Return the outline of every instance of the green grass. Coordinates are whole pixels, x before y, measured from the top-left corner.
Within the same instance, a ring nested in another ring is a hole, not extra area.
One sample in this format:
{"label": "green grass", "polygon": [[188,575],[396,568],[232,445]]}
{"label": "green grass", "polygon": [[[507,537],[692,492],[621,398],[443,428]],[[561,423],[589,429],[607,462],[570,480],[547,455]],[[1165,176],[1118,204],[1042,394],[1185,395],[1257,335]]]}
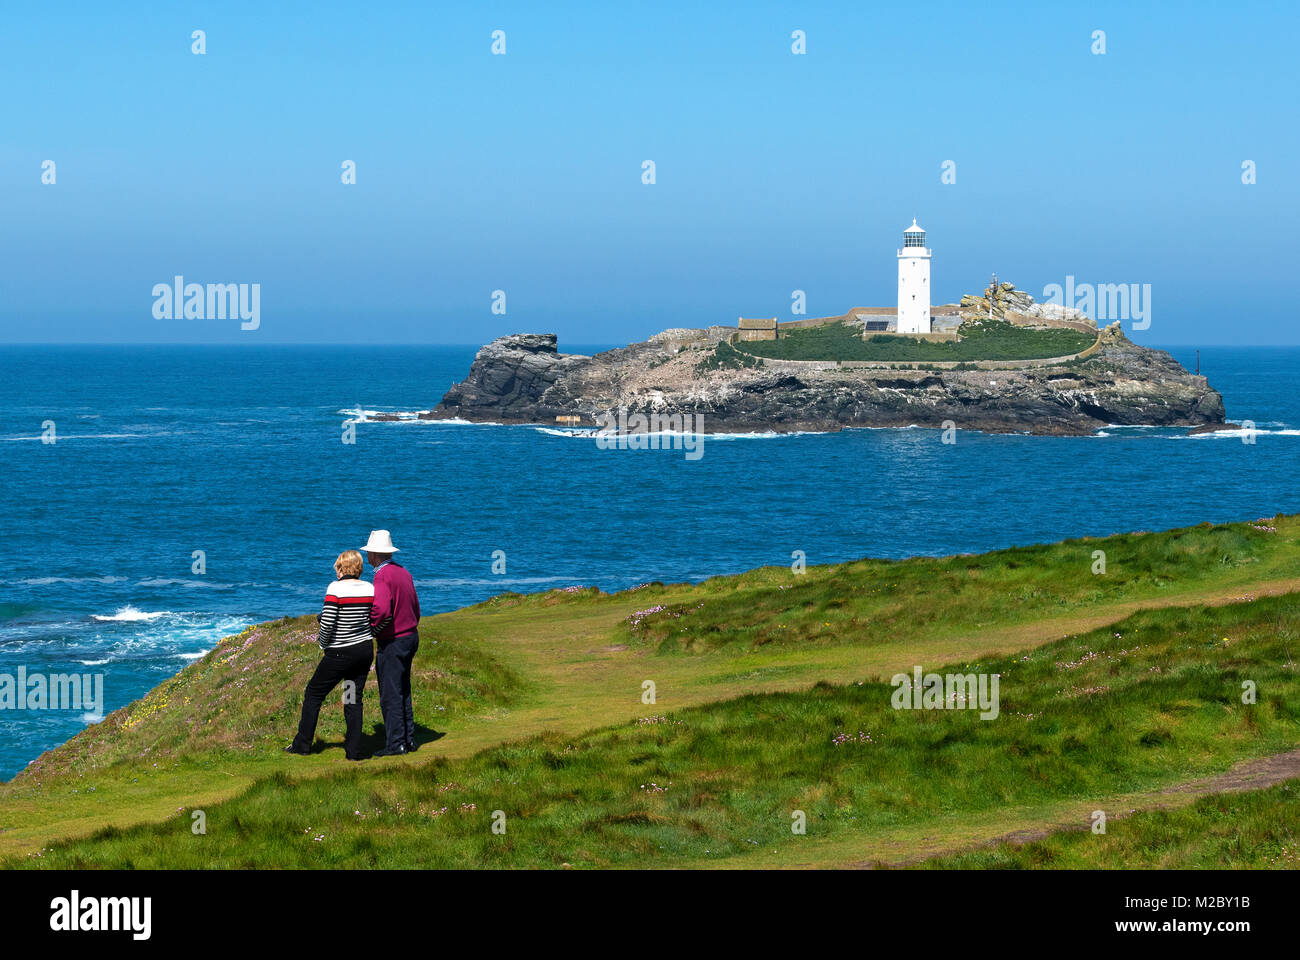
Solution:
{"label": "green grass", "polygon": [[[706,581],[700,595],[674,603],[671,594],[646,594],[644,610],[666,607],[627,624],[629,642],[646,643],[664,654],[705,651],[725,647],[755,649],[771,645],[891,644],[929,634],[1033,622],[1047,616],[1082,614],[1117,603],[1150,599],[1209,584],[1220,586],[1300,575],[1296,557],[1300,526],[1292,519],[1275,522],[1276,534],[1245,524],[1195,527],[1161,533],[1120,535],[1100,540],[1074,540],[1055,545],[1016,548],[975,556],[860,562],[809,568],[805,576],[794,576],[785,568],[765,568],[750,574]],[[1092,574],[1095,550],[1105,552],[1106,574]]]}
{"label": "green grass", "polygon": [[[1300,519],[1282,516],[1261,524],[1232,524],[1070,541],[979,555],[811,566],[803,576],[776,566],[693,585],[652,584],[611,596],[594,590],[506,596],[423,620],[415,674],[416,719],[446,735],[410,758],[343,763],[341,710],[327,703],[313,757],[281,754],[295,727],[303,686],[318,657],[307,618],[281,620],[243,632],[153,691],[44,756],[0,790],[0,854],[15,863],[98,865],[532,865],[633,866],[652,856],[678,865],[820,865],[946,852],[1033,824],[1053,826],[1080,804],[1187,779],[1300,742],[1295,715],[1293,590],[1300,589]],[[963,712],[898,713],[887,706],[888,678],[896,672],[972,664],[1003,674],[1001,719],[985,722]],[[1242,677],[1260,683],[1260,704],[1247,709],[1233,698]],[[792,802],[809,814],[809,836],[787,836]],[[376,744],[377,704],[372,685],[366,695],[367,737]],[[832,746],[832,736],[868,730],[876,743]],[[208,835],[192,836],[188,816],[195,807],[208,812]],[[495,809],[507,812],[505,839],[486,828]],[[647,678],[657,685],[657,704],[640,702]],[[1106,574],[1091,572],[1097,550],[1106,552]],[[673,780],[661,794],[640,787]],[[656,715],[677,722],[637,724]]]}
{"label": "green grass", "polygon": [[740,351],[735,347],[726,341],[720,341],[696,366],[696,372],[702,373],[714,370],[756,368],[761,364],[754,356]]}
{"label": "green grass", "polygon": [[1061,831],[1043,840],[1022,845],[1008,844],[926,861],[922,867],[940,869],[1300,869],[1300,780],[1293,780],[1264,790],[1226,793],[1200,798],[1182,809],[1146,811],[1123,819],[1109,819],[1104,835],[1085,830]]}
{"label": "green grass", "polygon": [[[796,850],[803,839],[790,831],[792,811],[806,812],[809,837],[862,836],[948,817],[1142,790],[1226,769],[1233,761],[1283,750],[1300,742],[1300,673],[1291,655],[1300,645],[1300,604],[1288,596],[1204,609],[1145,611],[1109,628],[1044,646],[1027,655],[952,665],[954,669],[1001,675],[1001,717],[986,722],[971,710],[893,710],[888,683],[819,684],[808,691],[750,696],[662,714],[649,707],[643,720],[578,736],[546,735],[491,749],[469,758],[390,770],[380,779],[361,771],[302,781],[277,773],[236,799],[206,809],[208,833],[194,837],[188,809],[161,824],[109,831],[11,863],[78,869],[93,867],[601,867],[662,866],[742,855],[753,848]],[[1257,705],[1241,704],[1241,683],[1249,678],[1262,691]],[[836,745],[833,738],[862,731],[872,739]],[[506,834],[490,830],[495,810],[505,814]]]}
{"label": "green grass", "polygon": [[841,361],[921,362],[1040,359],[1075,354],[1095,343],[1096,336],[1069,329],[1033,329],[1017,327],[1003,320],[966,321],[960,328],[961,339],[956,341],[928,341],[890,335],[876,335],[864,339],[860,330],[848,324],[836,322],[814,327],[783,331],[779,339],[772,341],[747,341],[739,344],[732,350],[771,359]]}

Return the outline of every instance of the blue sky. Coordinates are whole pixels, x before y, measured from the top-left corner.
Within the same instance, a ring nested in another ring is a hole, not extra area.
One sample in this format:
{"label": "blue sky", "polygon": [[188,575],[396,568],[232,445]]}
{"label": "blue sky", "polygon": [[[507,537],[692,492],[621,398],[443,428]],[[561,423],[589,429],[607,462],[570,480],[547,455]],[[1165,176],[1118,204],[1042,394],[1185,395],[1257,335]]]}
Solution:
{"label": "blue sky", "polygon": [[[936,303],[982,289],[992,271],[1034,294],[1072,274],[1078,282],[1151,284],[1151,329],[1130,336],[1153,344],[1299,344],[1293,285],[1298,248],[1296,8],[1290,4],[994,4],[744,3],[709,9],[693,4],[347,4],[318,1],[262,10],[262,4],[44,4],[6,7],[0,32],[0,342],[480,342],[515,331],[557,332],[566,343],[624,343],[667,327],[733,323],[738,315],[791,317],[791,290],[805,290],[810,317],[894,302],[898,238],[914,216],[929,232]],[[230,320],[155,320],[151,288],[179,274],[191,282],[261,283],[261,329],[244,333]],[[506,56],[491,55],[492,30],[506,31]],[[356,161],[357,184],[340,184],[342,161]],[[191,54],[192,30],[206,31],[206,55]],[[807,54],[791,54],[792,31],[806,31]],[[57,183],[41,184],[42,161],[55,160]],[[656,162],[656,184],[641,183],[643,160]],[[506,291],[506,315],[491,313],[495,289]],[[1105,30],[1106,54],[1092,54],[1093,30]],[[1256,163],[1257,184],[1241,183],[1244,160]],[[946,160],[956,163],[956,184],[940,183]]]}

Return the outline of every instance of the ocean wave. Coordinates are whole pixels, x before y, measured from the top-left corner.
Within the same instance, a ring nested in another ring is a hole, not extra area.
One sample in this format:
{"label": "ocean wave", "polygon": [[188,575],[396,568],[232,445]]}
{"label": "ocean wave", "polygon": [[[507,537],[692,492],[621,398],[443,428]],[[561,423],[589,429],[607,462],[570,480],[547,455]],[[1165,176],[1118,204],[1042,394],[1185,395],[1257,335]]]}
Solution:
{"label": "ocean wave", "polygon": [[116,632],[111,635],[93,634],[58,638],[60,646],[70,643],[73,648],[62,654],[88,667],[169,659],[189,662],[205,656],[221,638],[235,634],[263,617],[161,612],[143,614],[133,608],[127,608],[111,617],[92,617],[100,623],[114,623]]}
{"label": "ocean wave", "polygon": [[[392,423],[419,424],[435,426],[506,426],[496,422],[476,422],[459,418],[437,419],[421,419],[420,414],[431,412],[427,410],[419,411],[384,411],[356,408],[338,410],[337,414],[351,418],[346,422],[359,423]],[[373,420],[378,416],[398,419]]]}
{"label": "ocean wave", "polygon": [[[429,411],[399,411],[366,409],[358,407],[359,408],[337,410],[337,414],[349,417],[351,422],[375,422],[373,418],[382,416],[388,418],[394,417],[399,418],[399,422],[405,422],[418,421],[419,413]],[[390,420],[385,420],[377,422],[395,422]]]}
{"label": "ocean wave", "polygon": [[596,430],[592,429],[571,429],[540,427],[534,427],[535,431],[542,434],[553,436],[571,438],[594,438],[597,434]]}
{"label": "ocean wave", "polygon": [[92,614],[90,618],[102,622],[127,622],[150,621],[167,616],[177,616],[171,611],[148,612],[139,610],[130,605],[118,609],[113,615],[102,615]]}
{"label": "ocean wave", "polygon": [[[105,434],[87,434],[81,435],[56,433],[55,438],[57,443],[69,440],[127,439],[147,439],[159,434],[139,434],[127,433]],[[44,438],[40,435],[15,435],[0,438],[5,441],[39,441]]]}
{"label": "ocean wave", "polygon": [[342,415],[351,418],[349,422],[367,422],[369,417],[375,416],[383,413],[383,411],[371,410],[366,410],[359,407],[354,409],[341,409],[335,412],[338,415]]}
{"label": "ocean wave", "polygon": [[[1103,429],[1135,430],[1178,430],[1187,429],[1186,427],[1146,424],[1127,424],[1109,423],[1104,425]],[[1267,427],[1284,428],[1290,428],[1289,423],[1282,421],[1255,421],[1257,428]]]}
{"label": "ocean wave", "polygon": [[179,586],[188,588],[225,589],[234,589],[234,584],[215,582],[210,582],[199,579],[169,578],[155,578],[138,581],[136,585],[144,587]]}
{"label": "ocean wave", "polygon": [[1099,429],[1090,436],[1099,437],[1116,437],[1124,439],[1186,440],[1219,439],[1240,439],[1249,435],[1260,436],[1300,436],[1300,429],[1291,428],[1281,424],[1282,429],[1264,429],[1258,426],[1252,430],[1239,428],[1219,430],[1192,434],[1186,426],[1144,425],[1119,425],[1111,424]]}
{"label": "ocean wave", "polygon": [[315,585],[293,584],[272,584],[257,582],[249,582],[236,584],[237,587],[263,589],[278,589],[293,593],[322,596],[329,580],[322,580],[319,586]]}
{"label": "ocean wave", "polygon": [[1209,439],[1240,439],[1244,437],[1265,435],[1270,436],[1300,436],[1300,430],[1294,429],[1286,429],[1268,430],[1256,428],[1252,430],[1241,429],[1223,430],[1167,438],[1171,439],[1190,439],[1194,440]]}
{"label": "ocean wave", "polygon": [[19,585],[44,586],[58,584],[71,584],[86,583],[109,584],[124,582],[128,578],[119,576],[83,577],[70,577],[51,576],[45,577],[21,579],[16,581]]}
{"label": "ocean wave", "polygon": [[713,433],[701,435],[710,440],[737,440],[760,439],[777,439],[807,436],[816,436],[827,435],[830,431],[791,431],[785,432],[769,431],[750,433]]}
{"label": "ocean wave", "polygon": [[501,576],[500,577],[474,578],[415,579],[414,583],[418,586],[434,587],[451,586],[530,585],[559,582],[575,583],[574,578],[553,576],[547,577],[525,577],[513,578]]}

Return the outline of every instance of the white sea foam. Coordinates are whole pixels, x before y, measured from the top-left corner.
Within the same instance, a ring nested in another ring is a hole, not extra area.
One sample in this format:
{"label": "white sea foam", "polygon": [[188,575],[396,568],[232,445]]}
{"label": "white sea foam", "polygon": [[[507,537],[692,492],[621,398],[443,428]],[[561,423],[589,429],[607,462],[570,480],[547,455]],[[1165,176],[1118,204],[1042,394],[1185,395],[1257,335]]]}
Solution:
{"label": "white sea foam", "polygon": [[415,420],[420,412],[428,411],[389,411],[359,408],[343,409],[336,413],[353,418],[357,422],[368,422],[371,418],[379,416],[390,417],[397,417],[403,420]]}
{"label": "white sea foam", "polygon": [[565,438],[595,439],[599,436],[614,440],[622,436],[651,437],[697,437],[703,440],[713,441],[777,439],[813,435],[823,435],[821,431],[797,431],[783,432],[773,431],[722,433],[698,433],[690,431],[679,432],[670,430],[645,433],[626,434],[610,433],[602,434],[594,428],[555,428],[538,426],[533,429],[540,434]]}
{"label": "white sea foam", "polygon": [[379,415],[382,411],[372,410],[366,410],[359,407],[358,408],[348,409],[347,408],[336,411],[337,414],[346,416],[350,418],[352,422],[366,422],[369,417]]}
{"label": "white sea foam", "polygon": [[818,436],[826,434],[830,431],[791,431],[787,432],[769,431],[762,432],[740,433],[712,433],[701,435],[711,441],[720,440],[754,440],[791,438],[805,436]]}
{"label": "white sea foam", "polygon": [[536,432],[551,436],[571,438],[580,438],[587,439],[596,437],[598,432],[594,429],[567,429],[543,427],[535,427]]}
{"label": "white sea foam", "polygon": [[147,612],[139,610],[130,605],[118,609],[113,615],[92,615],[92,619],[102,622],[127,622],[150,621],[166,616],[175,615],[170,611]]}
{"label": "white sea foam", "polygon": [[1280,429],[1264,429],[1258,426],[1252,430],[1237,428],[1195,433],[1190,433],[1187,427],[1179,426],[1145,425],[1124,425],[1110,424],[1091,435],[1102,438],[1116,436],[1129,439],[1197,440],[1208,439],[1240,439],[1251,435],[1258,436],[1300,436],[1300,429],[1291,428],[1280,422],[1274,422]]}
{"label": "white sea foam", "polygon": [[[448,419],[417,419],[410,421],[433,426],[443,426],[500,427],[507,425],[497,422],[481,422],[471,421],[459,418],[450,418]],[[408,422],[404,420],[399,422]]]}
{"label": "white sea foam", "polygon": [[[504,424],[493,422],[476,422],[458,418],[440,419],[421,419],[421,415],[429,412],[428,410],[416,411],[383,411],[358,408],[337,410],[337,414],[349,417],[348,423],[374,423],[385,424],[389,423],[416,424],[435,426],[504,426]],[[398,419],[374,420],[377,416],[394,417]]]}
{"label": "white sea foam", "polygon": [[104,658],[106,659],[88,660],[79,660],[78,662],[83,665],[90,666],[97,666],[105,664],[109,662],[110,658]]}
{"label": "white sea foam", "polygon": [[1266,430],[1257,428],[1253,430],[1240,429],[1224,430],[1172,437],[1167,439],[1191,439],[1195,440],[1208,439],[1235,439],[1239,440],[1244,437],[1265,435],[1270,436],[1300,436],[1300,430],[1289,429]]}

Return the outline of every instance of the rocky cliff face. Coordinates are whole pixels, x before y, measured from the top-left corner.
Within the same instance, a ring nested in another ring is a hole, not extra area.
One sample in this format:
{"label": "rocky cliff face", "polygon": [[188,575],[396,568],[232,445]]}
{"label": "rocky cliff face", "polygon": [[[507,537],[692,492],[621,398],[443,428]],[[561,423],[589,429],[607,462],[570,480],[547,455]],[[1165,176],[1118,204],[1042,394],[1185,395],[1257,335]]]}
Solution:
{"label": "rocky cliff face", "polygon": [[556,335],[521,334],[497,339],[480,350],[465,380],[450,389],[435,409],[420,416],[430,419],[461,418],[477,422],[554,424],[557,416],[578,416],[584,425],[594,425],[599,416],[625,407],[630,413],[701,414],[708,432],[831,431],[849,427],[942,426],[950,420],[960,429],[1047,434],[1086,434],[1108,424],[1200,427],[1224,423],[1223,397],[1202,377],[1191,375],[1167,353],[1134,345],[1113,325],[1103,336],[1101,349],[1088,359],[1067,365],[994,370],[916,369],[828,369],[775,362],[746,369],[703,369],[717,342],[703,331],[687,331],[591,356],[558,354]]}
{"label": "rocky cliff face", "polygon": [[553,334],[518,334],[497,339],[480,349],[466,379],[450,389],[434,412],[476,421],[497,420],[508,423],[554,421],[555,416],[568,411],[566,407],[548,415],[547,395],[565,375],[591,363],[591,358],[579,355],[564,355],[557,352],[557,336]]}

